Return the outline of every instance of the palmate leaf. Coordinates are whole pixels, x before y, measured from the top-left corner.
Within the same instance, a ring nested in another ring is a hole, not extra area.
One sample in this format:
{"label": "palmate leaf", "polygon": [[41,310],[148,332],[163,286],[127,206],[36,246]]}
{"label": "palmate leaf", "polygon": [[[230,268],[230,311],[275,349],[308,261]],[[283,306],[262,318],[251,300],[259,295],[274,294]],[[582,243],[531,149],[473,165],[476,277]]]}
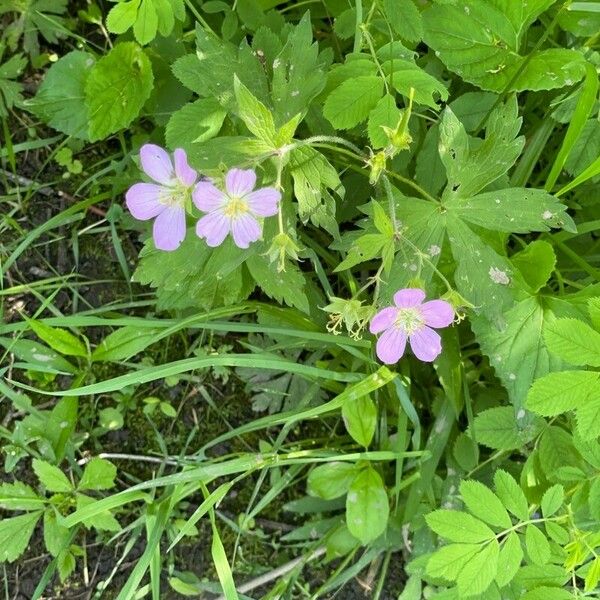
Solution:
{"label": "palmate leaf", "polygon": [[465,80],[487,90],[498,91],[547,90],[571,85],[584,77],[583,56],[574,50],[560,49],[537,50],[529,56],[519,54],[524,35],[535,18],[552,4],[552,0],[532,0],[528,2],[511,2],[507,0],[464,0],[453,4],[445,3],[434,3],[423,12],[424,28],[424,39],[449,69],[457,73]]}
{"label": "palmate leaf", "polygon": [[[21,92],[22,88],[21,84],[14,80],[21,74],[27,63],[27,59],[21,54],[16,54],[0,65],[0,117],[7,116],[9,109],[22,101]],[[2,53],[3,47],[0,43],[0,60],[2,60]]]}

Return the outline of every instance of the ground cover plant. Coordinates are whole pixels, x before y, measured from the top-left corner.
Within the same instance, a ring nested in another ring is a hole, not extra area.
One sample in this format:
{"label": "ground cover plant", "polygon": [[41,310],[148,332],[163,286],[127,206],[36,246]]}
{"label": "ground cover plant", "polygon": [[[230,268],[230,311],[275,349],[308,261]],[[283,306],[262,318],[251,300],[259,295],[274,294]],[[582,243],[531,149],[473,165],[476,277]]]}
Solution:
{"label": "ground cover plant", "polygon": [[1,588],[6,598],[177,598],[234,599],[318,598],[541,600],[599,597],[600,566],[600,128],[598,94],[600,3],[590,1],[516,0],[128,0],[122,1],[0,0],[0,259],[2,271],[0,338],[0,432],[3,460],[0,494]]}

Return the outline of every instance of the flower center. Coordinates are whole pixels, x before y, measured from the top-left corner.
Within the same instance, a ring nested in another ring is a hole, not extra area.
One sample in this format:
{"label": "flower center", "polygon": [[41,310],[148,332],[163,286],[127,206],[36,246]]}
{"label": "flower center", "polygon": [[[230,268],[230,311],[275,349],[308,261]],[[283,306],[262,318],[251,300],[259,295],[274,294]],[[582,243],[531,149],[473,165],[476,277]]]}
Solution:
{"label": "flower center", "polygon": [[425,323],[422,313],[418,308],[399,308],[395,321],[395,325],[403,330],[408,335],[410,335],[421,328]]}
{"label": "flower center", "polygon": [[233,219],[242,215],[248,212],[248,205],[247,201],[243,198],[233,196],[229,198],[229,201],[223,209],[223,213],[228,217]]}
{"label": "flower center", "polygon": [[180,184],[176,184],[168,187],[164,187],[159,197],[159,201],[160,203],[169,207],[177,206],[184,207],[189,197],[190,187]]}

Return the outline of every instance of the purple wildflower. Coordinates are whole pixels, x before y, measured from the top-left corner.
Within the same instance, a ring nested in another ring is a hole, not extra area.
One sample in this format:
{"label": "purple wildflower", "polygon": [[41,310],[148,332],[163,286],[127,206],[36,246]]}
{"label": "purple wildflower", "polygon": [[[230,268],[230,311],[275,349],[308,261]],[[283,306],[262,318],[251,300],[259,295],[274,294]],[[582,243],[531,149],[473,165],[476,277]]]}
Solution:
{"label": "purple wildflower", "polygon": [[178,248],[186,235],[186,202],[197,179],[197,172],[189,166],[184,149],[175,149],[173,156],[173,163],[165,150],[154,144],[145,144],[140,151],[142,171],[157,183],[136,183],[126,192],[126,204],[131,213],[136,219],[143,220],[155,219],[153,227],[153,237],[156,248],[167,251],[172,251]]}
{"label": "purple wildflower", "polygon": [[415,356],[425,362],[431,362],[441,353],[441,339],[438,333],[430,328],[442,328],[451,324],[454,318],[454,311],[451,305],[443,300],[434,300],[423,303],[426,294],[423,290],[407,288],[398,291],[394,296],[394,306],[385,308],[376,314],[372,319],[370,325],[370,333],[377,334],[383,332],[377,341],[376,348],[377,355],[384,364],[394,364],[402,357],[408,340]]}
{"label": "purple wildflower", "polygon": [[199,220],[196,227],[198,237],[205,238],[208,245],[212,247],[220,246],[230,232],[236,245],[240,248],[246,248],[261,237],[262,227],[257,218],[273,216],[278,213],[278,204],[282,196],[277,189],[270,187],[261,188],[253,191],[256,183],[256,173],[252,170],[230,169],[225,178],[225,193],[208,181],[202,181],[197,184],[193,193],[193,202],[201,210],[208,213]]}

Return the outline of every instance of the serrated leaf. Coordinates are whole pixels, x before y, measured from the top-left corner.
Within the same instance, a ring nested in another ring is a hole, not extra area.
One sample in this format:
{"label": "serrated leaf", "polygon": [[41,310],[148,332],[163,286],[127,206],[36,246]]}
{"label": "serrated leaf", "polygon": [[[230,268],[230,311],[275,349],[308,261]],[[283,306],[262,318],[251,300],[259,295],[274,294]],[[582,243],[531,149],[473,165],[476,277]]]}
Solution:
{"label": "serrated leaf", "polygon": [[543,416],[555,416],[570,410],[574,410],[590,402],[590,397],[597,385],[600,376],[598,373],[582,371],[564,371],[556,373],[551,373],[535,381],[527,397],[527,408]]}
{"label": "serrated leaf", "polygon": [[517,482],[510,474],[503,470],[499,469],[494,475],[494,481],[496,493],[506,508],[521,521],[527,521],[529,517],[529,513],[528,502],[523,491]]}
{"label": "serrated leaf", "polygon": [[493,539],[464,566],[457,578],[457,588],[461,597],[475,596],[484,593],[492,583],[498,571],[499,545],[497,541]]}
{"label": "serrated leaf", "polygon": [[279,303],[283,302],[289,306],[293,306],[306,313],[309,313],[309,303],[305,291],[306,281],[302,272],[294,263],[287,263],[285,271],[277,271],[276,267],[264,256],[253,255],[247,259],[246,264],[250,273],[258,285],[269,297],[273,298]]}
{"label": "serrated leaf", "polygon": [[565,589],[554,587],[541,586],[524,593],[520,600],[574,600],[574,596]]}
{"label": "serrated leaf", "polygon": [[156,36],[158,28],[158,17],[153,0],[142,0],[138,10],[136,20],[133,27],[133,31],[137,42],[142,45],[145,45],[152,41]]}
{"label": "serrated leaf", "polygon": [[381,97],[383,92],[383,82],[381,78],[376,76],[360,76],[345,81],[328,96],[323,107],[323,114],[336,129],[349,129],[357,125],[366,119]]}
{"label": "serrated leaf", "polygon": [[364,545],[374,540],[386,530],[389,513],[389,504],[386,490],[380,475],[372,467],[368,466],[361,471],[355,478],[349,488],[346,500],[346,521],[349,531]]}
{"label": "serrated leaf", "polygon": [[600,479],[596,478],[591,484],[588,498],[588,504],[590,511],[591,515],[598,521],[600,521]]}
{"label": "serrated leaf", "polygon": [[310,495],[329,500],[339,497],[347,493],[357,473],[356,467],[353,463],[339,462],[333,462],[315,467],[309,474],[307,482],[307,491]]}
{"label": "serrated leaf", "polygon": [[[113,517],[111,513],[107,511],[104,511],[99,513],[95,513],[94,516],[82,521],[85,527],[89,528],[93,528],[99,531],[120,531],[121,527],[118,521]],[[97,503],[100,501],[83,494],[78,493],[76,497],[76,504],[77,510]]]}
{"label": "serrated leaf", "polygon": [[43,531],[45,547],[53,557],[59,556],[58,555],[67,548],[71,533],[69,529],[59,524],[55,510],[50,508],[44,512],[43,524],[44,522],[44,533]]}
{"label": "serrated leaf", "polygon": [[504,528],[510,528],[512,524],[511,520],[505,508],[500,500],[490,489],[480,482],[472,480],[463,480],[460,485],[460,493],[463,501],[466,507],[474,516],[491,525]]}
{"label": "serrated leaf", "polygon": [[597,383],[591,390],[586,400],[577,410],[576,416],[577,422],[577,432],[584,441],[592,440],[600,436],[600,385],[598,385],[598,379],[600,379],[600,374],[596,374],[598,375]]}
{"label": "serrated leaf", "polygon": [[541,508],[544,518],[548,518],[557,512],[562,505],[564,500],[564,489],[562,485],[557,484],[546,490],[542,498]]}
{"label": "serrated leaf", "polygon": [[85,83],[85,93],[89,116],[89,135],[91,141],[97,141],[128,126],[139,114],[144,104],[149,97],[153,87],[153,75],[150,61],[142,49],[134,42],[124,42],[117,45],[94,65]]}
{"label": "serrated leaf", "polygon": [[588,365],[594,367],[600,367],[600,334],[585,323],[577,319],[571,318],[563,318],[552,322],[545,330],[544,339],[549,350],[567,362],[574,365]]}
{"label": "serrated leaf", "polygon": [[495,536],[494,532],[482,521],[466,513],[453,510],[440,509],[432,512],[425,516],[428,527],[440,536],[454,542],[471,543],[476,543],[493,539]]}
{"label": "serrated leaf", "polygon": [[506,537],[501,546],[498,561],[498,568],[495,580],[499,587],[501,588],[509,584],[515,576],[520,566],[523,559],[523,553],[520,540],[518,534],[513,531]]}
{"label": "serrated leaf", "polygon": [[89,139],[88,127],[89,115],[85,100],[85,86],[90,73],[95,64],[95,59],[93,55],[86,52],[75,50],[62,57],[47,71],[43,81],[35,97],[26,103],[31,110],[51,127],[63,133],[85,140]]}
{"label": "serrated leaf", "polygon": [[562,228],[572,232],[576,231],[575,225],[571,218],[566,212],[567,207],[556,198],[544,191],[528,188],[510,188],[491,192],[479,194],[467,200],[454,198],[445,203],[446,208],[451,211],[465,221],[492,230],[505,232],[524,233],[536,231],[548,231],[552,228]]}
{"label": "serrated leaf", "polygon": [[39,510],[15,517],[0,520],[0,562],[6,561],[13,562],[26,550],[36,525],[42,513]]}
{"label": "serrated leaf", "polygon": [[368,396],[363,396],[357,399],[349,398],[345,401],[342,407],[342,417],[347,431],[356,442],[367,448],[370,444],[374,435],[377,423],[377,409],[372,399]]}
{"label": "serrated leaf", "polygon": [[78,490],[105,490],[114,487],[117,470],[115,466],[107,460],[97,457],[90,460],[86,465],[81,479],[77,487]]}
{"label": "serrated leaf", "polygon": [[442,578],[448,581],[456,581],[461,571],[480,550],[481,546],[478,544],[461,544],[457,543],[444,546],[438,549],[428,560],[426,570],[428,575],[437,578]]}
{"label": "serrated leaf", "polygon": [[600,558],[596,557],[592,562],[590,567],[585,577],[585,583],[584,592],[591,592],[597,589],[600,578]]}
{"label": "serrated leaf", "polygon": [[72,491],[73,487],[71,483],[64,473],[57,467],[41,460],[37,459],[33,459],[32,465],[35,473],[42,484],[49,492],[60,492],[67,493]]}
{"label": "serrated leaf", "polygon": [[234,88],[238,109],[238,114],[250,131],[258,138],[273,148],[276,148],[276,132],[274,120],[270,110],[251,93],[246,86],[244,86],[236,76],[234,79]]}
{"label": "serrated leaf", "polygon": [[527,555],[534,564],[542,566],[548,562],[550,558],[550,546],[546,537],[542,531],[533,524],[529,524],[526,528],[525,533],[525,540]]}
{"label": "serrated leaf", "polygon": [[379,101],[375,107],[371,110],[368,120],[368,134],[373,149],[377,149],[382,148],[388,145],[389,140],[383,128],[384,126],[392,129],[396,127],[400,120],[402,113],[397,106],[394,98],[390,95],[386,93]]}
{"label": "serrated leaf", "polygon": [[422,38],[423,34],[423,26],[420,12],[412,0],[384,0],[383,6],[387,17],[393,29],[403,38],[409,41],[416,42]]}
{"label": "serrated leaf", "polygon": [[553,89],[571,85],[584,76],[583,56],[574,50],[561,49],[537,50],[528,56],[519,55],[522,37],[526,34],[533,12],[518,10],[522,3],[490,2],[483,0],[470,0],[453,3],[435,3],[423,12],[424,39],[449,69],[460,75],[463,79],[485,89],[499,92],[512,91]]}
{"label": "serrated leaf", "polygon": [[111,33],[120,34],[124,33],[133,26],[136,21],[138,8],[141,0],[130,0],[128,1],[122,1],[116,4],[109,12],[106,19],[106,27]]}
{"label": "serrated leaf", "polygon": [[383,62],[382,68],[388,76],[389,84],[395,88],[399,93],[408,98],[413,90],[415,103],[422,104],[428,106],[436,110],[440,108],[438,102],[448,100],[448,90],[440,81],[410,60],[398,59]]}
{"label": "serrated leaf", "polygon": [[535,438],[543,425],[542,419],[518,419],[514,407],[493,407],[478,413],[475,417],[472,427],[475,438],[477,442],[494,449],[503,450],[509,450],[521,448]]}
{"label": "serrated leaf", "polygon": [[14,483],[4,483],[0,484],[0,507],[9,510],[30,510],[43,509],[45,505],[45,498],[40,497],[30,486],[16,480]]}

